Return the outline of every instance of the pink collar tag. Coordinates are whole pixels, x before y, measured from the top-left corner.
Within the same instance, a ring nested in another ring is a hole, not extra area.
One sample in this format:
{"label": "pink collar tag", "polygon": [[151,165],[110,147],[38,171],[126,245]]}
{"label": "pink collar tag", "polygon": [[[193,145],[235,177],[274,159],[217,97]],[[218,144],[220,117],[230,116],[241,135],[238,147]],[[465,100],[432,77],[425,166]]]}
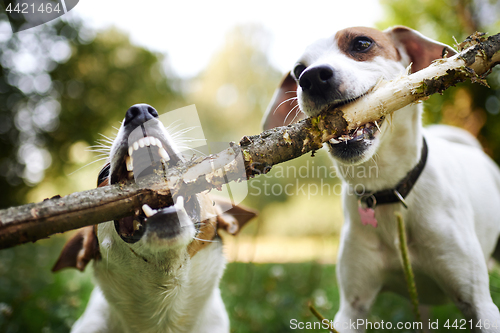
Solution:
{"label": "pink collar tag", "polygon": [[373,227],[377,227],[378,223],[375,217],[375,213],[374,209],[366,207],[366,208],[361,207],[359,204],[358,208],[358,212],[359,212],[362,224],[365,225],[369,224],[373,226]]}

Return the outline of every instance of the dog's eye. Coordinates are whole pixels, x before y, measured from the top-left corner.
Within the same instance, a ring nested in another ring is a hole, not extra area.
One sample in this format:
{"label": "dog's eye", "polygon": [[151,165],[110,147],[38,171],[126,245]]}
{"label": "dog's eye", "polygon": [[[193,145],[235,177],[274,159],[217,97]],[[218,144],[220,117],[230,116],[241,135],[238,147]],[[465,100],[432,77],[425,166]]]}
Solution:
{"label": "dog's eye", "polygon": [[304,65],[299,63],[299,64],[296,65],[293,71],[293,74],[296,80],[298,80],[303,71],[306,69],[306,65],[305,67]]}
{"label": "dog's eye", "polygon": [[365,52],[369,50],[372,46],[374,42],[370,38],[366,37],[358,37],[354,39],[352,46],[353,51],[356,52]]}

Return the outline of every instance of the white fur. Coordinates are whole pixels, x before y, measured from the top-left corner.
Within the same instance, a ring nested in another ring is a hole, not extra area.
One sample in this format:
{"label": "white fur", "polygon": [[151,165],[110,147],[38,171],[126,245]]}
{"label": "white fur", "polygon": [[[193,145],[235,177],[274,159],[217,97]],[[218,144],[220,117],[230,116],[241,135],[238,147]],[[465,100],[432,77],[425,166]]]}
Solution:
{"label": "white fur", "polygon": [[79,333],[102,332],[118,332],[123,333],[142,332],[146,333],[161,332],[229,332],[229,320],[222,301],[218,285],[225,265],[225,260],[222,254],[222,244],[218,242],[210,244],[190,259],[185,247],[161,253],[153,253],[145,254],[135,250],[146,258],[148,263],[134,255],[127,247],[132,245],[122,241],[116,233],[112,221],[100,225],[98,236],[102,241],[100,246],[102,259],[94,263],[94,275],[97,286],[92,293],[88,306],[81,318],[75,324],[71,332]]}
{"label": "white fur", "polygon": [[[140,240],[133,244],[124,242],[118,234],[113,222],[101,223],[97,229],[97,237],[99,244],[100,259],[95,260],[93,265],[96,287],[92,293],[89,303],[84,313],[72,329],[72,333],[95,333],[99,332],[116,333],[184,333],[193,332],[200,333],[229,332],[229,319],[221,297],[218,285],[226,263],[222,253],[222,244],[219,238],[208,240],[209,244],[190,257],[188,247],[196,235],[194,224],[183,209],[178,212],[181,231],[175,237],[167,238],[158,237],[157,233],[147,228]],[[111,167],[123,163],[121,151],[128,149],[127,135],[123,124],[111,149]],[[216,206],[202,194],[198,194],[201,210],[201,220],[216,216]],[[158,120],[154,118],[147,126],[154,126],[166,141],[175,149],[174,142]],[[178,198],[176,207],[183,207]]]}
{"label": "white fur", "polygon": [[[445,126],[438,126],[426,131],[421,127],[422,104],[413,104],[398,111],[384,121],[381,131],[358,165],[369,170],[375,166],[379,171],[366,178],[358,178],[356,173],[343,176],[344,191],[343,200],[345,220],[341,235],[337,274],[340,291],[340,308],[335,317],[336,326],[343,332],[361,332],[365,329],[341,329],[351,321],[366,318],[376,296],[381,290],[392,290],[405,295],[407,288],[402,269],[401,255],[398,246],[398,237],[395,212],[400,210],[406,224],[411,262],[415,273],[418,293],[422,303],[436,304],[451,299],[468,319],[475,323],[488,321],[500,327],[500,315],[490,296],[488,272],[486,262],[494,251],[500,232],[500,173],[498,167],[484,154],[475,138],[461,130]],[[379,57],[369,61],[357,62],[341,52],[332,39],[320,41],[308,49],[299,61],[307,66],[328,64],[334,67],[340,80],[347,85],[345,97],[352,98],[364,93],[377,83],[378,78],[391,79],[402,73],[409,63],[404,47],[398,46],[401,56],[400,62]],[[406,199],[408,210],[400,204],[379,205],[375,209],[378,227],[362,224],[358,211],[358,199],[349,188],[357,185],[371,191],[393,188],[419,162],[424,134],[429,147],[428,161],[418,181]],[[299,85],[297,93],[301,109],[308,115],[316,115],[323,106],[314,105],[302,95]],[[333,158],[334,163],[338,168],[350,166]],[[483,327],[479,332],[500,332],[498,328],[487,329]]]}

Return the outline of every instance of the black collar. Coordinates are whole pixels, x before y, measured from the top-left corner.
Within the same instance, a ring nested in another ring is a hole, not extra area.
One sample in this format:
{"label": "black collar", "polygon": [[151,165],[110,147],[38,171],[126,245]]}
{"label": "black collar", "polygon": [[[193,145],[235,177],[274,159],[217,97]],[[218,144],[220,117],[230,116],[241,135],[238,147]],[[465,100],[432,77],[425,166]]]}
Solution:
{"label": "black collar", "polygon": [[416,166],[392,189],[387,189],[376,192],[368,192],[358,195],[361,204],[365,207],[374,209],[376,205],[396,203],[402,203],[408,209],[407,205],[404,199],[408,195],[418,179],[426,164],[428,153],[428,147],[425,138],[423,138],[423,143],[420,160]]}

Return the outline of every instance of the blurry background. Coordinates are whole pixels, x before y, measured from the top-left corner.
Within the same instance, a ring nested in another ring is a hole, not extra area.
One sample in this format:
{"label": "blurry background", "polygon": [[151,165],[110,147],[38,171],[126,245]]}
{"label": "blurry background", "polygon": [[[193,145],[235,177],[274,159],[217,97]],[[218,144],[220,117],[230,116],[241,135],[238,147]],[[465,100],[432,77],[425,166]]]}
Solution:
{"label": "blurry background", "polygon": [[[477,30],[493,34],[500,32],[500,4],[495,0],[398,1],[320,1],[275,3],[255,0],[244,5],[233,1],[187,2],[147,1],[133,6],[120,1],[98,1],[84,0],[68,14],[50,23],[20,33],[12,34],[4,9],[0,4],[0,208],[42,200],[57,194],[63,195],[95,187],[102,156],[88,148],[114,136],[128,106],[143,102],[150,104],[161,113],[191,104],[196,105],[208,141],[238,141],[242,136],[260,133],[260,119],[283,74],[290,69],[307,44],[346,26],[365,25],[383,29],[400,23],[418,30],[430,37],[451,45]],[[334,176],[324,152],[318,152],[315,157],[305,156],[274,168],[270,174],[251,180],[246,204],[262,212],[237,238],[224,237],[229,264],[221,287],[234,332],[286,332],[291,319],[313,321],[306,304],[312,300],[323,315],[332,318],[338,307],[338,293],[335,280],[334,267],[342,216],[338,194],[339,182]],[[84,273],[66,271],[52,275],[50,271],[68,235],[57,235],[48,240],[0,251],[0,332],[66,332],[83,311],[92,287],[90,266]],[[424,117],[427,123],[444,123],[463,127],[479,138],[488,154],[500,163],[500,72],[498,68],[487,78],[491,89],[479,85],[463,84],[428,100]],[[370,320],[413,321],[407,300],[386,293],[378,299]],[[449,319],[460,318],[460,314],[452,305],[432,308],[432,318]],[[500,275],[495,270],[490,278],[495,301],[500,304]],[[287,184],[289,195],[282,192]]]}

